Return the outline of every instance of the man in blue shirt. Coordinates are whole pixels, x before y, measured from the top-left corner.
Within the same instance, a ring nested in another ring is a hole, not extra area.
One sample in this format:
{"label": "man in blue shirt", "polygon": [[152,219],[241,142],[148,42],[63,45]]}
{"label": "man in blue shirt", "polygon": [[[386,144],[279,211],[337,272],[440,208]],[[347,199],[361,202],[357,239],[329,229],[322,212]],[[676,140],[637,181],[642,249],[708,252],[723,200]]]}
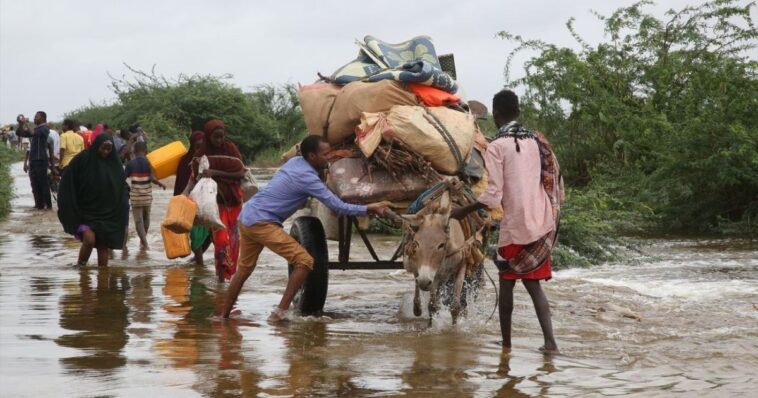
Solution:
{"label": "man in blue shirt", "polygon": [[237,271],[231,280],[223,314],[227,319],[244,283],[254,270],[259,255],[263,248],[268,248],[294,265],[294,270],[290,275],[288,283],[279,305],[269,317],[269,321],[276,322],[282,320],[294,297],[313,268],[314,260],[306,250],[282,228],[283,222],[297,211],[309,197],[314,197],[338,214],[354,216],[361,216],[369,214],[383,216],[387,208],[384,204],[356,205],[345,203],[329,190],[319,177],[319,172],[328,166],[326,155],[330,150],[330,145],[319,136],[312,135],[305,138],[300,145],[301,156],[296,156],[285,163],[273,177],[270,183],[245,204],[240,215],[239,231],[240,237],[240,253]]}
{"label": "man in blue shirt", "polygon": [[45,112],[40,111],[35,114],[34,121],[35,127],[31,136],[29,148],[25,156],[24,167],[24,171],[29,174],[36,209],[41,210],[51,210],[52,206],[51,195],[47,170],[54,165],[53,146],[48,144],[49,130],[47,124]]}

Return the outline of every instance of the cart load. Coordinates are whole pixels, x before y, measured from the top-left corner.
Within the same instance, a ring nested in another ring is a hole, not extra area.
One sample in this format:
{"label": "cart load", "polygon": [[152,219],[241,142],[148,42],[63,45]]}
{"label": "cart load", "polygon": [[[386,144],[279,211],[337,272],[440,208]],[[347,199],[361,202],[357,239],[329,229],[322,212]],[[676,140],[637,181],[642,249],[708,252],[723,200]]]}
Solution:
{"label": "cart load", "polygon": [[[359,204],[388,201],[397,212],[405,212],[412,206],[423,208],[440,200],[442,193],[455,207],[473,203],[488,183],[483,158],[488,143],[476,124],[477,118],[487,115],[486,107],[472,101],[470,105],[460,93],[452,54],[438,57],[431,38],[422,36],[397,44],[387,43],[367,35],[359,45],[359,55],[329,76],[320,75],[316,83],[299,86],[298,95],[309,134],[321,135],[331,144],[330,165],[325,184],[338,196],[347,202]],[[318,261],[315,268],[323,270],[311,274],[300,294],[303,299],[299,306],[303,312],[318,312],[323,306],[329,269],[375,269],[402,268],[403,248],[409,234],[402,225],[404,237],[393,256],[387,260],[380,260],[364,231],[368,223],[355,217],[338,216],[314,200],[311,206],[311,217],[302,217],[294,222],[292,233]],[[471,215],[461,222],[466,245],[459,253],[465,253],[466,274],[472,278],[480,270],[484,257],[482,248],[490,222],[489,214],[484,212]],[[350,258],[350,242],[353,231],[357,231],[374,261],[355,261]],[[339,261],[328,261],[325,239],[338,240]],[[299,152],[295,147],[282,156],[285,160]]]}

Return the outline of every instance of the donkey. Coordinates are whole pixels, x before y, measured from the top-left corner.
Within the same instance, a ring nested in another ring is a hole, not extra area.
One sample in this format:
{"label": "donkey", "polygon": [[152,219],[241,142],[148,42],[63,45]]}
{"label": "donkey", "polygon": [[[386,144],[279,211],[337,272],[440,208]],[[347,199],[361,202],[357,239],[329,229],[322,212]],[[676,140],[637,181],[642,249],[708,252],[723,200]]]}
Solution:
{"label": "donkey", "polygon": [[434,315],[438,310],[438,297],[440,289],[450,278],[454,278],[453,298],[450,307],[453,323],[455,324],[462,308],[461,297],[466,270],[466,240],[459,220],[450,218],[451,208],[450,192],[446,190],[439,199],[433,201],[415,215],[402,215],[410,228],[407,232],[406,243],[403,255],[404,268],[415,276],[415,290],[413,304],[414,316],[421,316],[420,290],[429,291],[430,295],[429,306],[430,326]]}

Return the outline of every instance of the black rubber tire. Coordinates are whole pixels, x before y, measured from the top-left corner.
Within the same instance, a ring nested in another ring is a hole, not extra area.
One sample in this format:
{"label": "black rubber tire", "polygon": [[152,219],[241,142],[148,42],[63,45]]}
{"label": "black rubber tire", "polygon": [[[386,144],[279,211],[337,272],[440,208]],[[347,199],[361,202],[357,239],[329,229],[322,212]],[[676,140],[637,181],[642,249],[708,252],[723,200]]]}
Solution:
{"label": "black rubber tire", "polygon": [[[309,274],[303,286],[296,295],[292,305],[304,315],[319,315],[323,310],[327,294],[329,273],[328,262],[328,251],[324,229],[319,219],[315,217],[303,216],[295,220],[290,230],[290,235],[302,245],[314,259],[314,268]],[[293,271],[293,264],[288,265],[288,274]]]}

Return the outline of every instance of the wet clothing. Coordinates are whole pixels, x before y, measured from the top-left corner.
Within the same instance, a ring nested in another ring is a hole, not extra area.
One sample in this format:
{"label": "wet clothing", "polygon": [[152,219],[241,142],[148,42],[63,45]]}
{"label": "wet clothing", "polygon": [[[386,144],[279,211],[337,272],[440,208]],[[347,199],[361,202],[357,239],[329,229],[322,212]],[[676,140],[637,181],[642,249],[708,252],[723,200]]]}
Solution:
{"label": "wet clothing", "polygon": [[[198,142],[204,138],[205,133],[201,131],[194,131],[190,136],[189,140],[190,144],[188,152],[180,160],[175,179],[174,188],[174,195],[179,195],[183,193],[187,186],[192,175],[191,162],[198,147]],[[194,225],[190,232],[190,239],[191,249],[195,251],[203,247],[207,248],[210,243],[211,235],[210,231],[207,227],[199,225]]]}
{"label": "wet clothing", "polygon": [[145,157],[136,157],[128,162],[125,169],[125,174],[130,182],[130,199],[132,207],[150,207],[152,204],[152,174],[149,162]]}
{"label": "wet clothing", "polygon": [[196,251],[200,248],[205,247],[204,252],[207,248],[206,244],[210,245],[209,239],[211,239],[210,229],[201,225],[194,225],[190,232],[190,242],[192,251]]}
{"label": "wet clothing", "polygon": [[141,241],[146,241],[147,232],[149,228],[150,224],[150,213],[151,209],[148,205],[147,207],[141,206],[132,206],[132,213],[134,220],[135,227],[137,234]]}
{"label": "wet clothing", "polygon": [[314,260],[302,245],[301,245],[292,237],[284,231],[281,225],[274,223],[258,223],[251,226],[240,225],[239,229],[241,238],[241,244],[239,264],[240,268],[256,268],[258,257],[263,249],[267,248],[287,260],[288,263],[298,267],[303,267],[312,270],[314,266]]}
{"label": "wet clothing", "polygon": [[118,156],[113,149],[105,160],[99,156],[98,150],[105,141],[112,142],[112,138],[106,134],[98,136],[89,149],[78,154],[69,164],[62,176],[58,196],[58,217],[66,233],[75,235],[81,225],[86,225],[95,232],[98,246],[106,246],[112,249],[122,249],[125,239],[126,225],[124,221],[128,219],[128,197],[126,193],[125,174]]}
{"label": "wet clothing", "polygon": [[[215,263],[217,274],[222,275],[228,280],[236,272],[237,262],[239,255],[239,237],[237,224],[241,208],[242,198],[241,179],[218,177],[212,177],[217,184],[217,199],[220,219],[225,225],[224,229],[213,231],[212,236],[215,253]],[[226,139],[220,147],[216,147],[211,144],[209,139],[213,131],[218,128],[224,128],[224,124],[220,120],[214,119],[205,124],[204,131],[204,141],[192,161],[192,178],[199,178],[199,161],[204,155],[208,159],[210,169],[233,173],[245,170],[245,166],[240,153],[235,144]]]}
{"label": "wet clothing", "polygon": [[248,227],[258,223],[272,223],[281,224],[301,207],[309,197],[314,197],[331,209],[339,214],[355,216],[363,216],[367,214],[367,206],[349,204],[342,201],[321,181],[317,172],[302,156],[296,156],[289,160],[279,169],[270,182],[246,203],[241,215],[241,222]]}
{"label": "wet clothing", "polygon": [[37,209],[52,209],[52,202],[51,193],[48,175],[49,162],[46,160],[33,160],[28,162],[29,168],[28,173],[30,180],[36,210]]}
{"label": "wet clothing", "polygon": [[235,206],[227,206],[219,204],[219,216],[225,228],[212,231],[212,239],[214,246],[214,255],[217,272],[222,273],[227,280],[231,278],[236,271],[240,248],[238,225],[238,220],[241,207],[239,205]]}
{"label": "wet clothing", "polygon": [[[525,274],[519,274],[512,272],[499,272],[500,279],[507,280],[519,280],[523,279],[530,280],[550,280],[552,277],[551,260],[549,256],[540,267],[535,270]],[[511,259],[517,256],[523,249],[525,245],[512,244],[498,249],[498,254],[505,259]]]}

